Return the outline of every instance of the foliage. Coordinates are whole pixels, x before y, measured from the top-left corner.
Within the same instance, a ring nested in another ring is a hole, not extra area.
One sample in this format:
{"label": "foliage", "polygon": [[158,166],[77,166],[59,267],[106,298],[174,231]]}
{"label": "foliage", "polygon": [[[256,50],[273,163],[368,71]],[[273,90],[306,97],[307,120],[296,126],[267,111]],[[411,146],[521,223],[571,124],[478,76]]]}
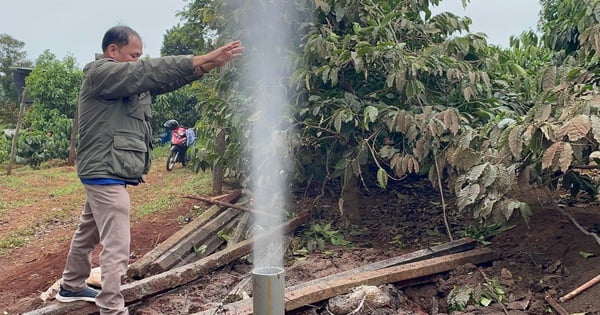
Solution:
{"label": "foliage", "polygon": [[31,110],[25,115],[23,131],[19,133],[19,138],[17,146],[17,151],[18,155],[26,159],[31,167],[37,169],[42,162],[52,159],[58,159],[67,160],[69,153],[70,137],[72,126],[72,120],[62,114],[56,109],[46,109],[36,103]]}
{"label": "foliage", "polygon": [[[193,168],[195,171],[206,170],[216,165],[220,164],[223,168],[225,177],[239,179],[243,170],[246,170],[248,166],[247,158],[248,154],[247,147],[242,144],[247,142],[248,135],[247,130],[249,127],[246,118],[248,116],[247,109],[243,104],[246,99],[236,93],[231,93],[228,99],[224,100],[219,98],[208,98],[197,104],[201,111],[201,119],[196,122],[195,129],[197,133],[197,142],[189,151],[190,156],[193,157]],[[225,147],[223,154],[216,153],[216,145],[217,133],[221,131],[225,132],[226,136]]]}
{"label": "foliage", "polygon": [[477,226],[471,225],[467,226],[465,230],[461,233],[463,237],[470,237],[476,240],[482,244],[487,245],[492,244],[488,240],[498,235],[506,229],[502,223],[494,223],[481,226]]}
{"label": "foliage", "polygon": [[174,119],[178,121],[182,125],[189,127],[193,126],[198,119],[200,119],[200,114],[196,108],[197,98],[192,92],[191,87],[187,86],[170,93],[159,95],[154,100],[152,109],[153,113],[152,122],[152,128],[156,131],[163,129],[163,125],[167,120]]}
{"label": "foliage", "polygon": [[309,229],[304,231],[301,237],[304,242],[304,246],[309,253],[319,250],[324,251],[326,244],[330,244],[336,246],[348,246],[352,244],[345,239],[343,235],[340,231],[332,229],[330,223],[323,225],[317,224],[313,224]]}
{"label": "foliage", "polygon": [[57,60],[56,56],[47,50],[37,58],[36,66],[26,79],[26,83],[28,87],[29,94],[36,104],[40,104],[47,109],[56,109],[62,114],[70,118],[74,118],[83,72],[79,69],[73,56],[66,56],[63,61]]}
{"label": "foliage", "polygon": [[505,300],[505,291],[496,279],[486,279],[485,282],[471,286],[469,285],[463,285],[453,288],[447,297],[448,309],[450,312],[459,311],[464,311],[469,304],[473,304],[485,306],[489,306],[492,302],[501,303]]}
{"label": "foliage", "polygon": [[191,2],[178,14],[184,22],[183,26],[179,24],[168,30],[164,36],[161,51],[161,55],[175,55],[198,54],[207,51],[207,42],[210,42],[210,38],[206,38],[208,34],[208,23],[212,17],[210,6],[211,0],[196,0]]}
{"label": "foliage", "polygon": [[[300,136],[294,139],[295,184],[308,185],[314,182],[345,185],[355,176],[366,189],[376,186],[386,190],[390,180],[400,180],[409,175],[426,176],[441,193],[454,193],[457,211],[468,211],[484,223],[489,219],[504,221],[518,211],[526,220],[531,215],[528,205],[507,196],[518,186],[548,184],[557,188],[559,183],[575,194],[582,191],[595,195],[595,184],[576,170],[578,166],[590,167],[591,155],[599,156],[597,133],[597,61],[596,0],[542,1],[541,37],[530,31],[512,37],[508,50],[488,45],[484,34],[468,32],[472,20],[446,12],[433,15],[429,7],[440,3],[435,0],[346,0],[315,0],[306,2],[295,1],[284,26],[293,30],[290,42],[297,44],[287,50],[290,70],[295,69],[291,78],[280,78],[293,105],[292,123],[300,127]],[[252,102],[241,88],[235,95],[231,92],[240,80],[232,69],[226,69],[214,77],[208,88],[193,87],[202,105],[203,114],[196,126],[205,145],[191,150],[198,159],[195,168],[200,170],[220,162],[225,157],[214,152],[211,141],[220,130],[226,130],[228,136],[227,161],[233,175],[243,171],[245,150],[240,146],[247,138],[254,112],[241,110],[237,105]],[[228,38],[243,38],[263,28],[260,23],[246,29],[239,26],[251,18],[255,3],[225,0],[197,1],[184,14],[206,38],[221,42]]]}
{"label": "foliage", "polygon": [[0,135],[0,163],[2,163],[8,160],[9,158],[9,154],[11,147],[11,142],[9,138],[3,133],[1,134]]}
{"label": "foliage", "polygon": [[[526,206],[505,199],[505,195],[511,189],[518,165],[514,160],[504,158],[504,149],[499,147],[498,136],[508,121],[516,120],[530,108],[536,80],[531,78],[544,63],[534,57],[549,58],[546,51],[538,49],[535,56],[528,60],[527,50],[533,51],[528,44],[508,51],[488,46],[482,34],[449,37],[457,32],[468,31],[470,20],[445,12],[432,16],[428,1],[407,1],[402,10],[398,10],[397,1],[350,1],[344,2],[318,1],[315,12],[319,22],[312,26],[305,40],[303,67],[294,74],[294,83],[298,89],[296,118],[304,127],[303,138],[297,151],[301,157],[299,180],[321,179],[325,181],[340,178],[338,182],[345,183],[348,175],[359,177],[366,186],[374,182],[386,189],[388,180],[400,180],[410,174],[426,175],[437,188],[438,181],[450,184],[457,194],[458,208],[473,211],[476,218],[485,218],[499,211],[498,217],[509,217],[515,209],[522,209]],[[537,39],[530,34],[516,39],[515,43],[533,42]]]}
{"label": "foliage", "polygon": [[0,34],[0,122],[7,122],[11,124],[16,125],[18,106],[20,100],[20,96],[14,82],[13,75],[14,68],[23,67],[27,68],[32,66],[31,62],[26,59],[26,52],[23,50],[25,43],[14,38],[7,34]]}
{"label": "foliage", "polygon": [[594,0],[540,0],[542,7],[540,23],[540,28],[543,34],[543,40],[546,46],[555,51],[561,51],[570,54],[576,52],[581,48],[585,41],[592,40],[595,46],[600,45],[600,41],[597,37],[599,15],[598,6],[600,1]]}
{"label": "foliage", "polygon": [[514,149],[522,149],[519,155],[523,157],[521,170],[528,170],[520,173],[531,183],[540,183],[551,188],[564,188],[574,196],[581,192],[585,192],[595,199],[599,186],[579,169],[598,166],[594,158],[600,154],[600,132],[598,76],[598,62],[600,42],[595,35],[600,25],[600,16],[596,14],[600,5],[597,1],[587,0],[585,1],[542,1],[543,13],[541,21],[544,41],[553,51],[552,58],[539,72],[537,79],[539,92],[530,111],[514,126],[523,134],[509,142]]}

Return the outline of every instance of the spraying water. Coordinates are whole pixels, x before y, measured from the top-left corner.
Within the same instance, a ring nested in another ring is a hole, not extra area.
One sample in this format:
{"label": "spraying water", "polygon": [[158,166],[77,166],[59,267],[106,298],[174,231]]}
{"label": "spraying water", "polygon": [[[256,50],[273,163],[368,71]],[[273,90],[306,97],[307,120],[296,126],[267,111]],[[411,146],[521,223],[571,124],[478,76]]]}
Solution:
{"label": "spraying water", "polygon": [[[288,108],[285,88],[282,83],[289,75],[290,66],[286,59],[286,54],[289,50],[289,35],[286,31],[290,26],[284,20],[289,11],[286,7],[290,4],[285,0],[244,1],[244,5],[248,5],[250,14],[243,28],[245,35],[242,39],[246,47],[245,62],[248,66],[245,68],[246,90],[250,92],[253,103],[253,129],[251,133],[252,161],[252,180],[251,187],[253,199],[253,208],[259,212],[269,212],[270,216],[258,215],[254,217],[255,236],[260,236],[261,232],[270,230],[282,223],[283,213],[286,209],[287,182],[285,178],[288,160],[287,132],[281,128],[282,122],[286,121]],[[283,267],[283,256],[282,235],[255,242],[253,259],[255,268],[264,267]]]}

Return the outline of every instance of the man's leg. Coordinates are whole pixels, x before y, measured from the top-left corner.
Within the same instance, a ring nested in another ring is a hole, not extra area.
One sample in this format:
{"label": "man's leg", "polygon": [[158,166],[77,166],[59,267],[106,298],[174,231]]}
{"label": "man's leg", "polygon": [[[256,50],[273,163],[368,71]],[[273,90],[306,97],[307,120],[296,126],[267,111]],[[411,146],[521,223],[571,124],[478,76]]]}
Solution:
{"label": "man's leg", "polygon": [[90,206],[98,228],[100,241],[103,247],[100,257],[100,262],[102,278],[102,291],[96,298],[96,303],[100,308],[100,315],[123,315],[128,314],[120,289],[122,278],[126,273],[129,261],[130,239],[130,200],[128,192],[123,185],[85,185],[89,197],[93,196],[90,200]]}
{"label": "man's leg", "polygon": [[66,289],[74,292],[81,291],[87,288],[85,281],[89,277],[91,269],[91,253],[99,241],[99,233],[88,201],[86,200],[85,206],[80,218],[80,223],[73,237],[62,277],[63,281],[62,285]]}

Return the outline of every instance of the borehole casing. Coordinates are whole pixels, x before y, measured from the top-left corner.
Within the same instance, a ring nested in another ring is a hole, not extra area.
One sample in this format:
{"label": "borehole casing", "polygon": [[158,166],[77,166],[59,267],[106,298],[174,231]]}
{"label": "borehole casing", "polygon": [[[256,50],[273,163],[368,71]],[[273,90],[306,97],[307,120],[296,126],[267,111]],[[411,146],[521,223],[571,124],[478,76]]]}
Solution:
{"label": "borehole casing", "polygon": [[284,279],[285,269],[278,267],[259,267],[254,269],[252,273],[253,279],[253,315],[283,315],[285,312],[285,284]]}

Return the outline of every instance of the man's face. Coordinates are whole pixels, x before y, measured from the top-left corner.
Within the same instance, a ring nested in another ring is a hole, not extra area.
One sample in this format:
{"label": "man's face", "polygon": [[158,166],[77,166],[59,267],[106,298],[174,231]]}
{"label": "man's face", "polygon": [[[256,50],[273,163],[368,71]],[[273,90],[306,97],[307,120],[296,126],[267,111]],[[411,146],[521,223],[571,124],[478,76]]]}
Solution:
{"label": "man's face", "polygon": [[119,47],[117,45],[113,44],[110,45],[107,51],[108,57],[109,57],[119,62],[137,62],[143,53],[142,43],[140,39],[136,36],[131,36],[127,45]]}

